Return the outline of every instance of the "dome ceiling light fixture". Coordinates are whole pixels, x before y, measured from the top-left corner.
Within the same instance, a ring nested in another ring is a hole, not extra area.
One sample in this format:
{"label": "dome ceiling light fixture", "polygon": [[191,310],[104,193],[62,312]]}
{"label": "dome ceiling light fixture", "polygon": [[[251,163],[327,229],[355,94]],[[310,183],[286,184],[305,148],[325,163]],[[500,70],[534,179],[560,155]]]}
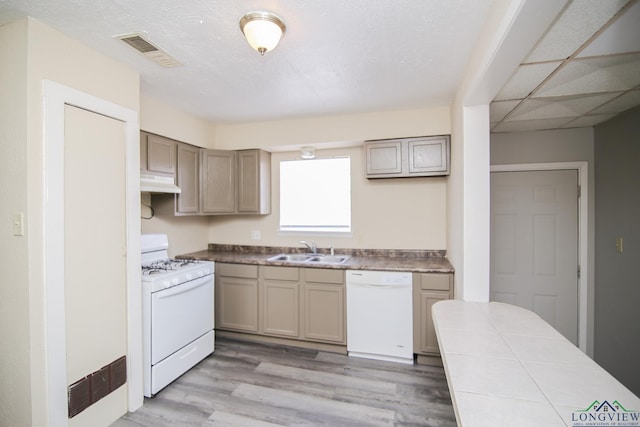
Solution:
{"label": "dome ceiling light fixture", "polygon": [[264,56],[264,53],[272,50],[277,46],[286,29],[285,25],[280,18],[271,12],[259,11],[254,11],[246,14],[239,20],[240,28],[247,40],[250,46],[259,52]]}

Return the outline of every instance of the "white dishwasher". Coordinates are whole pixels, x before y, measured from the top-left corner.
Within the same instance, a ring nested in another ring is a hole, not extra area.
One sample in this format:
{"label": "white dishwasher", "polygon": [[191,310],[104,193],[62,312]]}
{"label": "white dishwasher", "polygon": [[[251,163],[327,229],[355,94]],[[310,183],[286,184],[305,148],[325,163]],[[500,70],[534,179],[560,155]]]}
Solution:
{"label": "white dishwasher", "polygon": [[413,315],[412,292],[412,274],[405,272],[396,272],[353,270],[347,270],[346,275],[347,303],[347,349],[350,356],[413,364]]}

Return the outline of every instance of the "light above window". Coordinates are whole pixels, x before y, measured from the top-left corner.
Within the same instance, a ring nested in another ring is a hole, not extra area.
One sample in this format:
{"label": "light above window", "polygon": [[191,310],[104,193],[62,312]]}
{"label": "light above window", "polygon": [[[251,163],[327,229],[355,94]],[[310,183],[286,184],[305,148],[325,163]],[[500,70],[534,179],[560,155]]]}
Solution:
{"label": "light above window", "polygon": [[272,13],[261,11],[256,11],[245,14],[240,20],[240,27],[250,46],[256,50],[262,55],[266,52],[273,50],[278,44],[286,29],[285,25],[279,17]]}

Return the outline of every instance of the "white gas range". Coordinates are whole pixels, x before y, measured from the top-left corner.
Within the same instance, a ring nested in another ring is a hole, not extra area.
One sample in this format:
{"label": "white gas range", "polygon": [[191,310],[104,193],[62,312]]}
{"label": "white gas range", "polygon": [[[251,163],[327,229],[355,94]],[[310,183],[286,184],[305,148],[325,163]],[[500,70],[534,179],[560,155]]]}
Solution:
{"label": "white gas range", "polygon": [[151,397],[214,351],[214,263],[209,261],[168,259],[168,239],[166,234],[143,234],[141,238],[142,280],[143,300],[143,330],[144,396]]}

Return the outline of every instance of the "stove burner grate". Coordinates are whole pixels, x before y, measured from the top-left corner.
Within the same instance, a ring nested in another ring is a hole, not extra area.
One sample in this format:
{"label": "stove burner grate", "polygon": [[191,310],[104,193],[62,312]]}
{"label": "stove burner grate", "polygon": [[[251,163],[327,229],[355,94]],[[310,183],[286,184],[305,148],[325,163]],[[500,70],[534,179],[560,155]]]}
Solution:
{"label": "stove burner grate", "polygon": [[165,260],[161,260],[155,261],[149,264],[142,266],[143,274],[146,275],[156,274],[176,270],[191,265],[200,263],[200,261],[195,259],[167,259]]}

